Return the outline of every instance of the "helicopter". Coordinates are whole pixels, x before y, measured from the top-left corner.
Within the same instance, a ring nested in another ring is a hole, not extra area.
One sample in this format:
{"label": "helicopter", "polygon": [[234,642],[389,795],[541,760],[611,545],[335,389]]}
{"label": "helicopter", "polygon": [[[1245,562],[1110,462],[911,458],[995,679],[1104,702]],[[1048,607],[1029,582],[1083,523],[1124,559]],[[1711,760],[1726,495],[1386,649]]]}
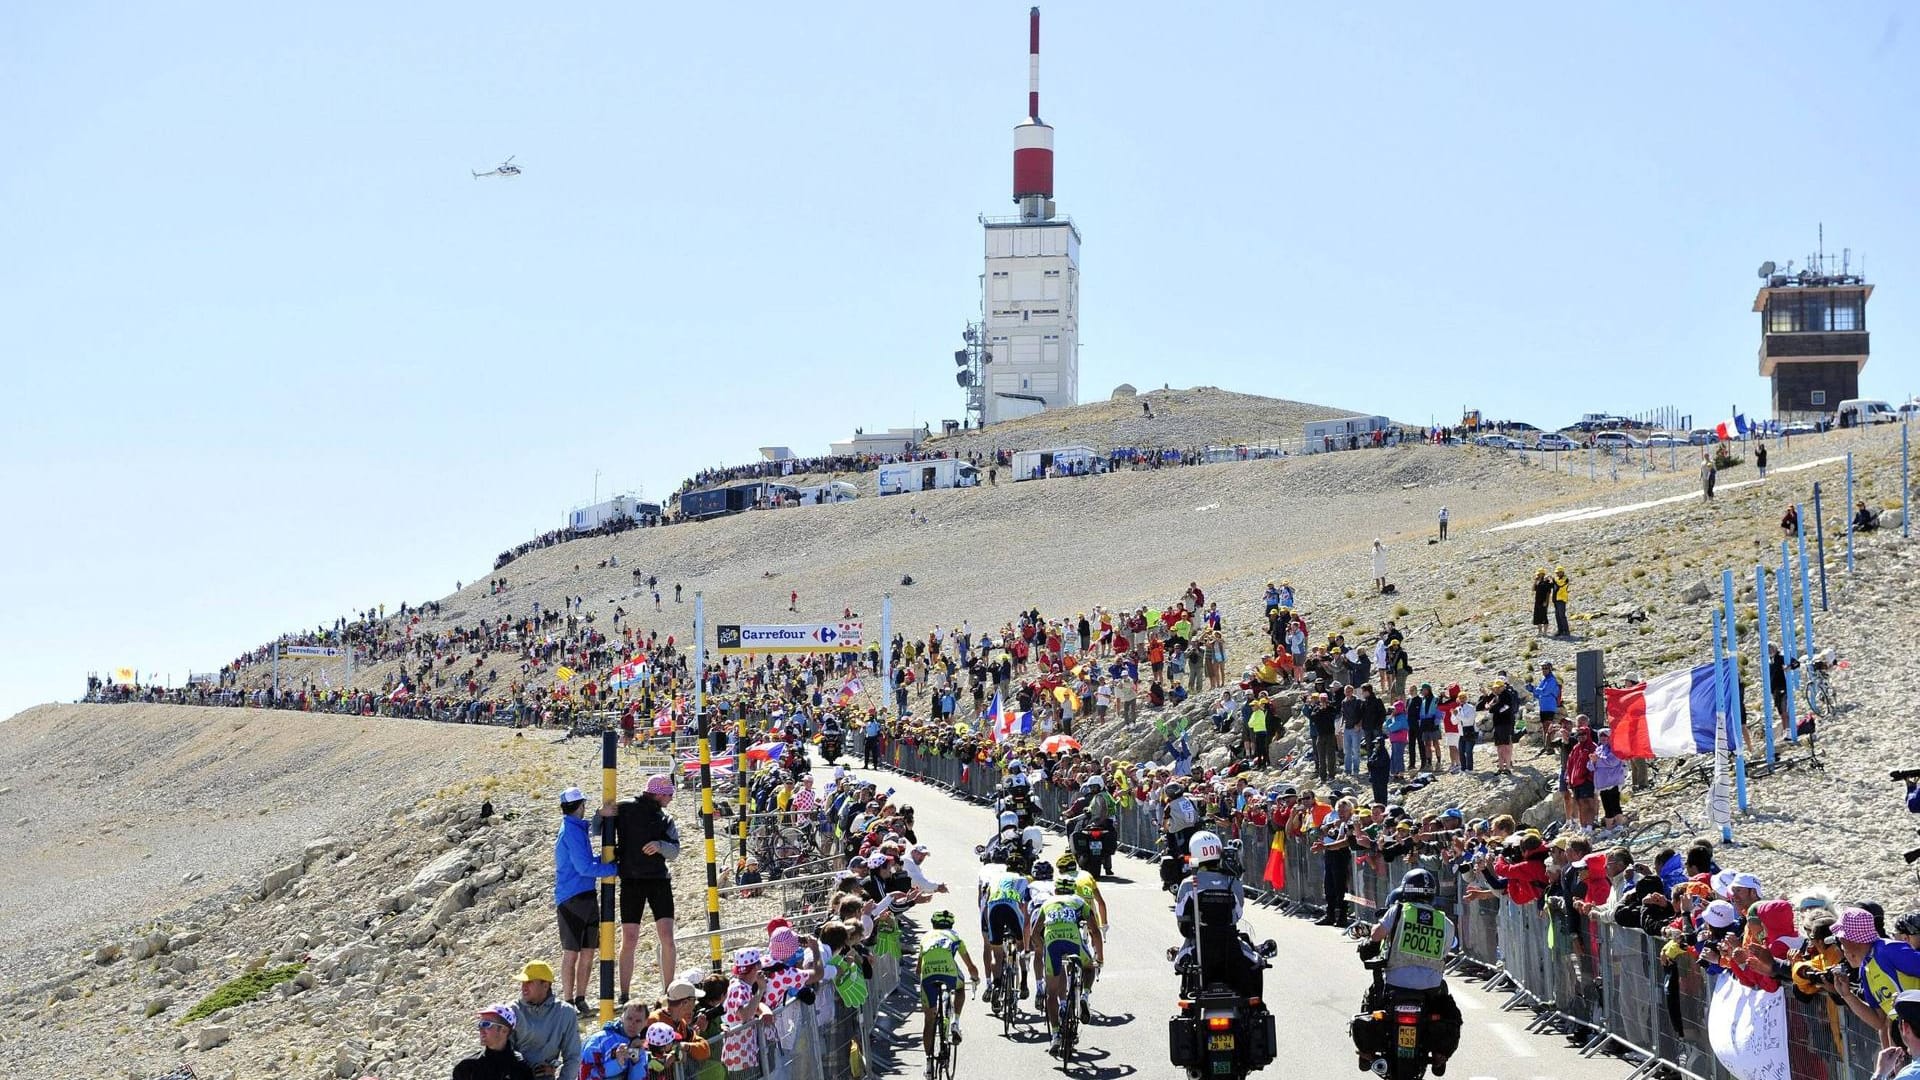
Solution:
{"label": "helicopter", "polygon": [[494,169],[487,172],[472,172],[472,176],[476,179],[488,176],[518,176],[522,171],[519,166],[513,164],[514,156],[510,157],[501,163]]}

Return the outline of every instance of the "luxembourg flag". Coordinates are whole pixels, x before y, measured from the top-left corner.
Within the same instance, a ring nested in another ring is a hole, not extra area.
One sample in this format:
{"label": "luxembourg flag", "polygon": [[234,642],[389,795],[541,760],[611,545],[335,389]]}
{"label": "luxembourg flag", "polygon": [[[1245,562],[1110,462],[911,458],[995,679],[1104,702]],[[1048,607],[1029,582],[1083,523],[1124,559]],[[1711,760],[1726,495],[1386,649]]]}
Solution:
{"label": "luxembourg flag", "polygon": [[1749,425],[1743,414],[1736,413],[1732,418],[1720,422],[1714,430],[1718,439],[1730,441],[1744,437],[1748,433]]}
{"label": "luxembourg flag", "polygon": [[1720,687],[1715,665],[1709,664],[1673,672],[1625,689],[1604,689],[1612,749],[1621,759],[1685,756],[1715,752],[1716,718],[1720,707]]}

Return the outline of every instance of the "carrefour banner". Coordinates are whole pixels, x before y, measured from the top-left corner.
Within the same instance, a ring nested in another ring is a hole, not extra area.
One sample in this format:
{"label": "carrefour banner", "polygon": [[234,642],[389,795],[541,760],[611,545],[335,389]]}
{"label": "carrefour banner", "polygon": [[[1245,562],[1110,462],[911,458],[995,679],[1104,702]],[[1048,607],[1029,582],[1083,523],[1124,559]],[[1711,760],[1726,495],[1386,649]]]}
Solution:
{"label": "carrefour banner", "polygon": [[806,624],[766,625],[725,624],[718,626],[717,650],[720,654],[855,652],[863,650],[863,623],[857,620]]}

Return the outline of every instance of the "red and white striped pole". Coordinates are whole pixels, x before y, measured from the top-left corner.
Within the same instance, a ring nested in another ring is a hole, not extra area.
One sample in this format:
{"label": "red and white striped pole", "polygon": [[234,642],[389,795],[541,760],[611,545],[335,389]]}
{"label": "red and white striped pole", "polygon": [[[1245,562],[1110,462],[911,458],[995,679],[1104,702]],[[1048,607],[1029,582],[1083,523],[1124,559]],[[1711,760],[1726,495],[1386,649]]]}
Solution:
{"label": "red and white striped pole", "polygon": [[1037,121],[1040,117],[1038,80],[1039,70],[1040,35],[1040,13],[1038,6],[1030,8],[1030,46],[1029,65],[1030,71],[1029,88],[1028,117]]}

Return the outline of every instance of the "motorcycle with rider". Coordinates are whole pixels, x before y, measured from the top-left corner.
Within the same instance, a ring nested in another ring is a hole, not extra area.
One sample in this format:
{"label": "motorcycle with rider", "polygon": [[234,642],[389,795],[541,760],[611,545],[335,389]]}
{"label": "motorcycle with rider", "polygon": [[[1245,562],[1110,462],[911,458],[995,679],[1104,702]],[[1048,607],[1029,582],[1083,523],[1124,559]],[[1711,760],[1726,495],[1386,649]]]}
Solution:
{"label": "motorcycle with rider", "polygon": [[1190,871],[1175,888],[1175,916],[1184,942],[1168,953],[1180,978],[1179,1011],[1169,1020],[1169,1056],[1171,1064],[1184,1068],[1189,1077],[1225,1077],[1237,1080],[1268,1065],[1276,1055],[1275,1021],[1263,998],[1263,973],[1277,949],[1271,939],[1257,946],[1238,928],[1245,906],[1237,846],[1222,843],[1218,835],[1202,829],[1193,833],[1188,843]]}
{"label": "motorcycle with rider", "polygon": [[1103,875],[1112,878],[1114,849],[1118,846],[1114,799],[1106,792],[1104,781],[1098,776],[1085,779],[1064,815],[1064,821],[1078,863],[1097,879]]}
{"label": "motorcycle with rider", "polygon": [[1446,985],[1444,971],[1447,954],[1458,944],[1454,923],[1435,903],[1437,879],[1430,870],[1417,868],[1407,872],[1375,928],[1359,949],[1363,963],[1373,975],[1372,984],[1349,1028],[1361,1069],[1392,1080],[1420,1080],[1430,1067],[1433,1076],[1445,1076],[1448,1061],[1457,1050],[1462,1026],[1461,1014]]}

